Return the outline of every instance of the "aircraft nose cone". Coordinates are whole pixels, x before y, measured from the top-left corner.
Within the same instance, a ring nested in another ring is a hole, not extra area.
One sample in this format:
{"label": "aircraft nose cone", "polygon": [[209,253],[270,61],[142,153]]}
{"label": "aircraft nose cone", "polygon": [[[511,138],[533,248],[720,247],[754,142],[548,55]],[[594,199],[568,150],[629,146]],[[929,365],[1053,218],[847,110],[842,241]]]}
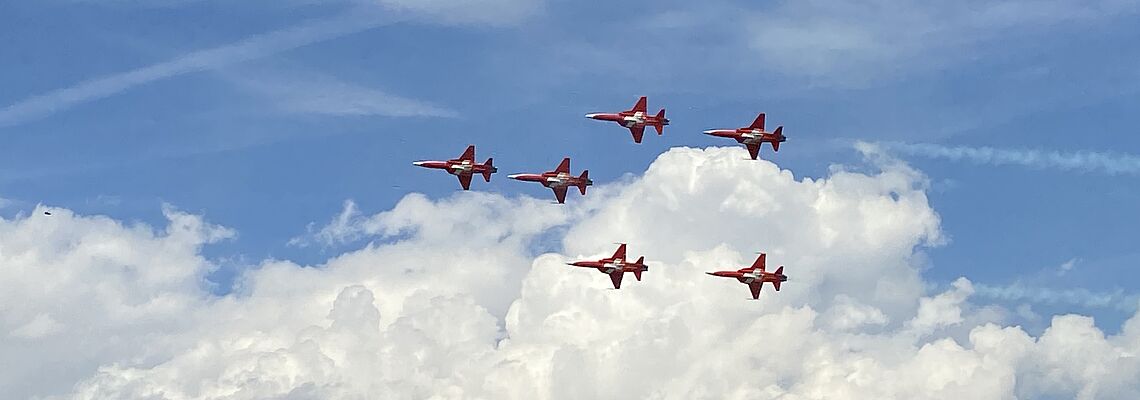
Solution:
{"label": "aircraft nose cone", "polygon": [[426,161],[418,161],[411,163],[416,166],[422,166],[428,162]]}
{"label": "aircraft nose cone", "polygon": [[702,132],[707,135],[715,135],[715,130],[706,130]]}
{"label": "aircraft nose cone", "polygon": [[519,179],[526,174],[512,174],[507,176],[510,179]]}

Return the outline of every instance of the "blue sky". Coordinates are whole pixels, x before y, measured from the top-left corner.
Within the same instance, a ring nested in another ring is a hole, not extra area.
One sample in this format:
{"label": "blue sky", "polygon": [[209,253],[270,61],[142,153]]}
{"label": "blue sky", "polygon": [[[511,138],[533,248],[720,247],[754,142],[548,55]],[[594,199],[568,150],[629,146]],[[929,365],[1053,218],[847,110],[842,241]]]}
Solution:
{"label": "blue sky", "polygon": [[[239,231],[237,239],[207,247],[207,255],[227,260],[227,272],[268,257],[318,263],[336,249],[286,245],[311,223],[324,224],[350,198],[366,213],[388,210],[409,191],[440,198],[457,190],[455,179],[412,167],[411,160],[453,158],[469,143],[477,144],[479,159],[492,156],[503,173],[549,171],[566,155],[601,183],[639,172],[668,147],[728,145],[700,134],[703,129],[744,126],[761,110],[790,137],[780,154],[762,153],[799,176],[825,176],[831,164],[857,162],[854,142],[912,143],[1052,152],[1098,152],[1123,160],[1140,151],[1134,128],[1140,123],[1136,7],[1128,2],[1057,2],[1036,8],[1020,1],[986,16],[970,15],[967,6],[867,3],[846,10],[813,2],[632,2],[617,10],[608,2],[496,2],[484,9],[440,17],[429,8],[402,11],[360,2],[85,1],[4,1],[0,11],[0,135],[0,193],[8,216],[29,212],[38,203],[161,225],[163,202]],[[930,198],[951,241],[932,251],[927,277],[945,284],[964,274],[977,283],[1001,288],[1018,281],[1033,289],[1081,288],[1126,297],[1138,291],[1136,227],[1140,222],[1138,173],[990,163],[898,154],[931,178]],[[581,118],[585,112],[626,110],[640,94],[649,96],[649,108],[667,107],[672,126],[636,146],[620,127]],[[1038,301],[1033,306],[1040,313],[1082,312],[1112,330],[1133,311]],[[505,179],[502,173],[489,184],[475,183],[477,190],[544,197],[547,191]],[[1061,275],[1057,269],[1070,260],[1073,268]]]}

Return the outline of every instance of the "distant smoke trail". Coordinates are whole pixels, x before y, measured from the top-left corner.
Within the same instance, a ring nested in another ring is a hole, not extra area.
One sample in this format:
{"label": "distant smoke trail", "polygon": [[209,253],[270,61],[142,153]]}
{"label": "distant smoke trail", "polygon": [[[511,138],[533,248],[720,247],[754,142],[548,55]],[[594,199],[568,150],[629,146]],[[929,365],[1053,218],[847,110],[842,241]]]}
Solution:
{"label": "distant smoke trail", "polygon": [[1054,151],[1023,149],[1000,149],[989,147],[947,146],[932,144],[917,144],[890,142],[877,144],[890,151],[921,157],[946,159],[954,161],[964,161],[986,165],[1018,165],[1042,169],[1057,169],[1105,173],[1111,175],[1127,174],[1140,175],[1140,157],[1134,155],[1104,152],[1081,151],[1065,153]]}
{"label": "distant smoke trail", "polygon": [[315,21],[293,27],[252,36],[237,42],[209,49],[192,52],[171,60],[124,72],[85,81],[71,87],[52,91],[24,99],[0,110],[0,127],[16,125],[47,116],[86,102],[108,97],[136,86],[187,73],[218,68],[236,63],[264,57],[303,46],[380,26],[392,22],[395,18],[381,18],[373,13],[359,11],[328,19]]}

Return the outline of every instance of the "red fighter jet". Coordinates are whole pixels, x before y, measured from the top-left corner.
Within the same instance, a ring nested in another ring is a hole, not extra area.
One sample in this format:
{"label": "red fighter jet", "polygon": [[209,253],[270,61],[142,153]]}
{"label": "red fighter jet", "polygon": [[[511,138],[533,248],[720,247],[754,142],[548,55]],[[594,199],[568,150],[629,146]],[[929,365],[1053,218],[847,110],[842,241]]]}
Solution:
{"label": "red fighter jet", "polygon": [[509,175],[508,178],[523,181],[538,182],[547,187],[553,190],[559,204],[564,204],[568,186],[577,186],[583,196],[587,191],[587,186],[591,186],[593,182],[588,177],[588,170],[584,170],[579,177],[575,177],[570,174],[570,158],[564,158],[557,168],[553,171],[549,171],[541,174],[519,174]]}
{"label": "red fighter jet", "polygon": [[749,285],[753,299],[758,299],[763,283],[768,282],[772,283],[776,291],[780,290],[781,283],[787,281],[788,277],[783,274],[783,266],[781,266],[774,272],[765,272],[766,254],[761,253],[751,267],[741,269],[734,271],[726,271],[708,272],[707,274],[715,276],[735,278],[740,282]]}
{"label": "red fighter jet", "polygon": [[626,244],[622,243],[612,257],[602,259],[595,261],[580,261],[567,264],[572,266],[588,268],[596,268],[599,272],[604,273],[609,275],[615,289],[620,289],[621,282],[623,277],[626,272],[632,272],[637,280],[641,281],[641,273],[647,271],[648,267],[644,263],[644,255],[634,262],[630,262],[626,260]]}
{"label": "red fighter jet", "polygon": [[475,164],[475,145],[470,145],[459,158],[445,161],[418,161],[413,163],[413,165],[429,168],[446,170],[449,173],[457,176],[464,190],[469,190],[473,174],[482,174],[486,181],[490,183],[491,174],[497,172],[497,168],[492,165],[493,159],[489,157],[484,164]]}
{"label": "red fighter jet", "polygon": [[642,96],[631,110],[615,113],[596,113],[586,114],[585,117],[598,120],[609,121],[613,121],[627,128],[631,131],[635,143],[641,143],[645,126],[653,126],[660,136],[663,132],[663,127],[669,125],[669,121],[665,116],[665,109],[661,109],[656,115],[647,115],[647,97]]}
{"label": "red fighter jet", "polygon": [[761,145],[766,142],[771,144],[775,152],[779,150],[780,143],[784,142],[788,139],[782,134],[782,126],[778,126],[774,132],[765,132],[765,113],[760,113],[753,123],[749,126],[735,129],[720,129],[703,131],[706,135],[735,139],[739,143],[744,144],[748,150],[752,160],[756,160],[758,156]]}

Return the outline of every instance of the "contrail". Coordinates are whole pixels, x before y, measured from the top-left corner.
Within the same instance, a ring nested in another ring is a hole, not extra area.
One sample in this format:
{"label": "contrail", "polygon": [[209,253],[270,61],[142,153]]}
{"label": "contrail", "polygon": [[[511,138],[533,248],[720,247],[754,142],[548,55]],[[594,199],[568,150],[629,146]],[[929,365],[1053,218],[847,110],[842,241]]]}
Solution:
{"label": "contrail", "polygon": [[187,73],[218,68],[267,56],[284,51],[381,26],[396,21],[393,17],[382,18],[376,13],[358,9],[337,17],[313,21],[293,27],[252,36],[231,44],[193,52],[168,61],[117,74],[89,80],[68,88],[60,89],[27,98],[0,109],[0,127],[17,125],[62,111],[81,103],[108,97],[136,86]]}
{"label": "contrail", "polygon": [[986,165],[1018,165],[1042,169],[1056,169],[1105,173],[1111,175],[1129,174],[1140,175],[1140,157],[1134,155],[1106,152],[1081,151],[1064,153],[1056,151],[1025,149],[1003,149],[988,147],[946,146],[933,144],[886,142],[875,144],[887,150],[920,157],[947,159],[954,161],[964,161]]}

